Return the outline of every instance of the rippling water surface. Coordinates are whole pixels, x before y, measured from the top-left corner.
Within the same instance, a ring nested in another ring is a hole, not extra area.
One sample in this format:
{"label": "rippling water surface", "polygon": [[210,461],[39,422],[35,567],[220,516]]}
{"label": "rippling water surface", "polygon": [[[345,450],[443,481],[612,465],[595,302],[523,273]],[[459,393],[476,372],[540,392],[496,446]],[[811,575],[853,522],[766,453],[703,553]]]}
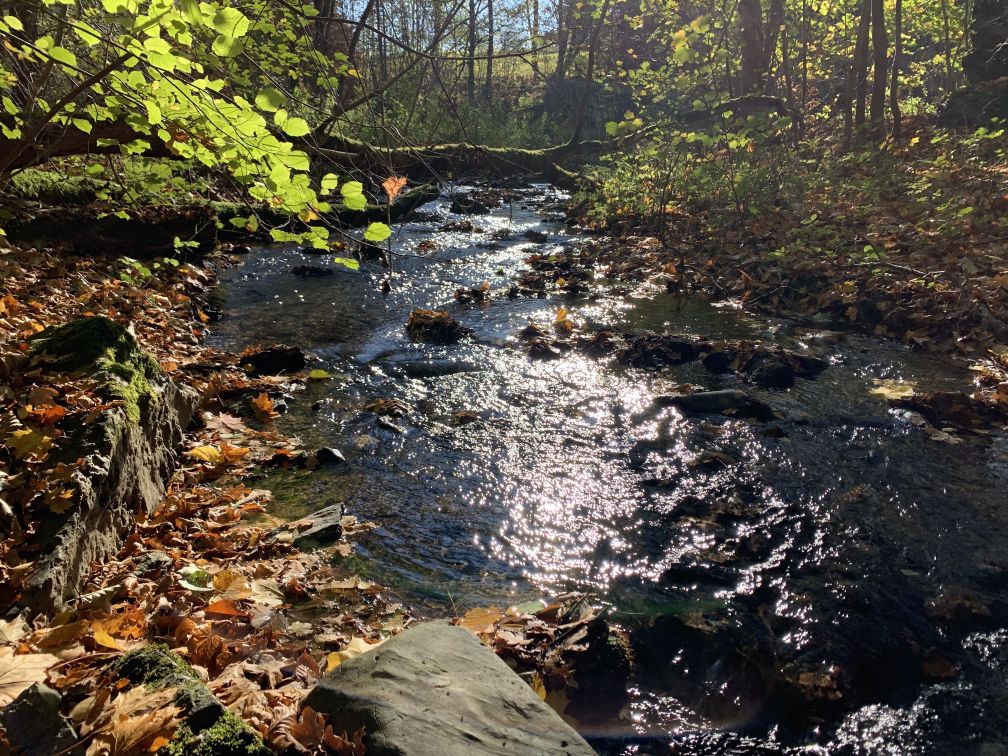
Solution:
{"label": "rippling water surface", "polygon": [[[591,300],[506,298],[505,292],[528,254],[576,241],[562,225],[542,221],[534,206],[551,199],[549,188],[536,187],[525,198],[473,220],[483,233],[436,231],[451,216],[447,197],[423,208],[437,217],[404,225],[394,240],[396,274],[390,295],[380,294],[381,269],[335,270],[334,277],[298,278],[289,269],[304,264],[330,267],[328,260],[281,249],[262,249],[224,276],[225,316],[214,338],[227,349],[277,341],[297,345],[319,356],[338,378],[296,395],[281,426],[311,444],[341,447],[350,462],[346,468],[278,475],[269,480],[278,514],[300,515],[341,500],[352,514],[380,525],[359,550],[360,567],[431,614],[478,605],[507,605],[572,589],[593,592],[613,608],[613,620],[637,627],[635,650],[647,673],[620,714],[581,724],[600,749],[615,753],[1008,753],[1005,604],[1008,575],[1008,444],[1001,436],[954,443],[933,440],[910,416],[891,411],[870,389],[877,380],[909,380],[922,390],[967,388],[972,380],[966,367],[875,340],[743,315],[736,309],[646,286],[631,290],[599,280],[599,294]],[[561,303],[583,324],[771,341],[828,358],[831,368],[787,392],[754,391],[788,419],[756,424],[723,416],[685,417],[673,410],[651,411],[653,397],[687,381],[711,389],[741,385],[692,365],[652,373],[574,354],[552,361],[530,361],[514,336],[530,319],[548,324]],[[412,344],[402,325],[415,307],[446,308],[474,331],[473,339],[451,346]],[[411,409],[397,431],[383,427],[361,407],[377,397],[401,399]],[[489,307],[464,307],[453,302],[454,289],[485,281],[494,293]],[[797,690],[816,699],[815,716],[789,722],[788,695]],[[450,418],[462,409],[477,412],[479,421],[453,428]],[[550,243],[536,246],[521,235],[529,228],[550,233]],[[433,253],[417,252],[430,239],[438,246]]]}

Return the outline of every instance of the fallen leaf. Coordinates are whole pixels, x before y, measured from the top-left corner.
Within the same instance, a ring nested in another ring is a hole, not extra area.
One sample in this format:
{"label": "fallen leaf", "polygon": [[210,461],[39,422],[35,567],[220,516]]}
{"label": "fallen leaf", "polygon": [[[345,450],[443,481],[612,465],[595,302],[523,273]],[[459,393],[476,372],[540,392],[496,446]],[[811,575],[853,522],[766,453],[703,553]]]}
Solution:
{"label": "fallen leaf", "polygon": [[195,447],[188,452],[191,457],[198,460],[212,464],[219,464],[224,461],[224,457],[218,449],[212,446],[206,445]]}
{"label": "fallen leaf", "polygon": [[59,662],[57,657],[47,653],[15,655],[14,650],[10,648],[0,648],[0,707],[6,706],[22,692],[33,684],[44,680],[46,671],[50,667]]}

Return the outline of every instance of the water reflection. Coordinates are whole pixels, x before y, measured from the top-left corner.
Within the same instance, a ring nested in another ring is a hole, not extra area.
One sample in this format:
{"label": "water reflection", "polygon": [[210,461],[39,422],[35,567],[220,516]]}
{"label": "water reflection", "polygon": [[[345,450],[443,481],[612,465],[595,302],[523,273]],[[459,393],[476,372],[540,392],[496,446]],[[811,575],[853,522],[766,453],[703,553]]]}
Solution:
{"label": "water reflection", "polygon": [[[571,589],[596,591],[625,623],[651,618],[657,662],[619,721],[585,724],[612,753],[657,753],[655,741],[605,741],[611,734],[670,738],[676,753],[785,753],[772,723],[788,717],[765,707],[774,686],[805,686],[822,697],[824,722],[834,715],[831,685],[865,695],[865,706],[840,720],[839,729],[798,733],[829,753],[936,753],[950,730],[948,707],[979,712],[975,746],[996,742],[1004,709],[991,705],[987,659],[1000,659],[1003,685],[1004,636],[961,647],[926,614],[925,604],[948,585],[977,591],[985,605],[1002,604],[1008,531],[1000,492],[1008,479],[1007,444],[937,444],[868,391],[876,379],[914,380],[923,390],[968,386],[968,372],[892,345],[747,317],[735,309],[657,293],[629,297],[605,287],[594,301],[569,301],[578,320],[636,331],[652,329],[729,338],[760,338],[825,355],[832,368],[787,392],[762,393],[788,420],[761,424],[724,416],[686,417],[671,409],[652,411],[652,398],[684,382],[719,389],[738,385],[695,364],[651,374],[576,355],[533,363],[517,349],[513,334],[531,319],[551,323],[558,300],[506,299],[510,277],[533,247],[520,236],[526,229],[547,230],[556,246],[570,241],[563,229],[540,222],[534,212],[517,206],[478,219],[478,225],[511,238],[485,245],[488,234],[435,231],[440,221],[408,224],[397,242],[406,253],[433,239],[434,254],[397,259],[398,277],[388,298],[378,292],[378,269],[303,280],[287,272],[297,264],[328,264],[290,251],[265,250],[225,277],[226,313],[217,340],[230,348],[282,340],[314,351],[346,380],[309,386],[282,425],[310,443],[343,448],[350,470],[287,474],[270,481],[279,511],[299,515],[341,499],[350,511],[381,526],[362,546],[361,569],[431,609],[510,603]],[[402,326],[414,307],[448,307],[475,335],[473,342],[448,347],[410,344]],[[399,433],[379,426],[361,407],[374,396],[400,399],[412,408]],[[920,655],[931,650],[963,672],[963,681],[921,688]],[[488,308],[463,308],[453,304],[453,291],[490,281],[494,298]],[[462,409],[477,413],[477,422],[454,428],[450,418]],[[738,661],[737,646],[751,647],[754,661]],[[448,219],[444,200],[430,209]]]}

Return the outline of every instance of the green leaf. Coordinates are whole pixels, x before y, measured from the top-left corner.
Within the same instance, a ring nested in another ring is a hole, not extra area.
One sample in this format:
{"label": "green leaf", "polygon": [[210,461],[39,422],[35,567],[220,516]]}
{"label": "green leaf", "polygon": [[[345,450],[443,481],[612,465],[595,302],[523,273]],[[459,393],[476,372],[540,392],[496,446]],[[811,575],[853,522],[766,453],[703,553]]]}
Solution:
{"label": "green leaf", "polygon": [[359,270],[360,264],[356,259],[343,257],[337,257],[332,260],[335,263],[352,270]]}
{"label": "green leaf", "polygon": [[321,179],[320,186],[320,191],[324,194],[329,194],[338,187],[338,177],[336,174],[328,173]]}
{"label": "green leaf", "polygon": [[214,54],[224,58],[230,58],[235,57],[241,53],[245,45],[245,40],[238,38],[220,35],[214,41],[212,47]]}
{"label": "green leaf", "polygon": [[16,31],[23,31],[24,29],[23,25],[20,19],[15,16],[11,15],[6,15],[3,19],[4,23],[6,23],[8,27]]}
{"label": "green leaf", "polygon": [[304,136],[310,133],[311,129],[307,122],[301,118],[296,117],[285,120],[281,127],[286,134],[292,137],[297,137]]}
{"label": "green leaf", "polygon": [[386,224],[378,222],[373,222],[368,227],[364,234],[365,240],[376,243],[381,242],[389,238],[392,234],[391,228]]}
{"label": "green leaf", "polygon": [[147,100],[144,104],[147,111],[149,123],[153,125],[160,124],[162,121],[162,113],[160,107],[155,102]]}
{"label": "green leaf", "polygon": [[185,16],[190,23],[196,25],[200,25],[202,22],[202,14],[201,14],[198,0],[180,0],[180,6]]}
{"label": "green leaf", "polygon": [[71,52],[62,47],[55,46],[48,50],[48,55],[55,61],[59,63],[74,67],[77,67],[77,57]]}
{"label": "green leaf", "polygon": [[354,210],[361,210],[365,208],[367,204],[367,200],[363,193],[363,187],[361,182],[355,181],[351,181],[343,184],[341,188],[341,192],[346,208]]}
{"label": "green leaf", "polygon": [[280,109],[286,103],[286,98],[283,93],[278,90],[273,88],[269,88],[259,93],[256,97],[255,102],[257,107],[266,112],[274,112]]}
{"label": "green leaf", "polygon": [[222,8],[217,12],[212,21],[212,25],[220,35],[235,38],[243,37],[249,31],[249,19],[240,11],[233,8]]}

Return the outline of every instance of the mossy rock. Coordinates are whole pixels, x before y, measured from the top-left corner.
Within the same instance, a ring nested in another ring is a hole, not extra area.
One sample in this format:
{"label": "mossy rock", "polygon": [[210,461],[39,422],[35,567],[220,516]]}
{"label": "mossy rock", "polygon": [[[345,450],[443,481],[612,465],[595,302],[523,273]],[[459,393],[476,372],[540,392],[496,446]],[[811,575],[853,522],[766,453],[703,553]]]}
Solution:
{"label": "mossy rock", "polygon": [[141,647],[119,657],[112,663],[112,670],[121,677],[128,679],[134,685],[143,685],[155,687],[163,687],[168,679],[181,675],[196,680],[196,675],[190,666],[164,644],[157,643]]}
{"label": "mossy rock", "polygon": [[256,733],[251,730],[240,718],[230,712],[225,712],[213,726],[195,733],[184,723],[177,729],[173,738],[166,748],[167,756],[270,756],[273,752]]}
{"label": "mossy rock", "polygon": [[112,671],[136,685],[143,685],[153,688],[176,687],[175,703],[185,712],[186,719],[177,729],[165,752],[171,756],[265,756],[272,753],[260,736],[238,717],[225,709],[187,663],[164,644],[151,644],[122,655],[112,663]]}
{"label": "mossy rock", "polygon": [[155,397],[149,380],[162,377],[163,373],[154,358],[142,349],[131,332],[124,326],[103,316],[97,316],[72,321],[63,325],[46,329],[31,340],[31,353],[42,358],[50,368],[69,373],[96,368],[100,378],[99,389],[106,399],[123,401],[126,414],[130,421],[139,422],[141,401]]}

